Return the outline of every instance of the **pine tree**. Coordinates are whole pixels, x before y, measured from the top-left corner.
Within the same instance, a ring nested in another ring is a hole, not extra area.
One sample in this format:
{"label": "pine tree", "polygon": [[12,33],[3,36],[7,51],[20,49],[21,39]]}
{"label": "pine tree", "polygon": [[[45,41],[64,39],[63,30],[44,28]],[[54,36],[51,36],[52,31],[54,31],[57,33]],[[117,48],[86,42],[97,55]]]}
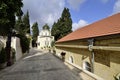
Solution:
{"label": "pine tree", "polygon": [[29,33],[30,35],[30,27],[29,16],[29,12],[27,10],[27,12],[23,17],[23,22],[25,27],[26,33]]}
{"label": "pine tree", "polygon": [[27,32],[26,28],[22,20],[24,20],[22,18],[24,17],[20,16],[19,15],[17,22],[16,20],[15,29],[17,32],[16,36],[20,38],[20,44],[22,49],[22,53],[26,53],[24,52],[29,51],[30,39],[30,38],[26,36]]}
{"label": "pine tree", "polygon": [[18,34],[25,35],[26,35],[25,25],[24,24],[21,18],[21,16],[19,16],[17,22],[16,20],[15,29],[16,30]]}
{"label": "pine tree", "polygon": [[70,13],[68,8],[64,8],[64,9],[60,18],[57,22],[58,23],[54,23],[52,27],[52,31],[51,29],[52,34],[55,38],[55,40],[57,40],[63,37],[72,32],[72,21]]}
{"label": "pine tree", "polygon": [[39,34],[38,24],[39,23],[35,22],[32,27],[33,39],[36,43],[37,37]]}

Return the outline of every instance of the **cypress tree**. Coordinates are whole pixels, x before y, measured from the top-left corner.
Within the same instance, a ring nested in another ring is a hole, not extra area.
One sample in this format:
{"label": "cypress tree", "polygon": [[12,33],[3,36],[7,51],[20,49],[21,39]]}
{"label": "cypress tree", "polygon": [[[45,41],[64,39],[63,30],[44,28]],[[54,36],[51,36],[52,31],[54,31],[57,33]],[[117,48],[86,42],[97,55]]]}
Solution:
{"label": "cypress tree", "polygon": [[54,23],[52,27],[52,31],[51,29],[52,34],[55,38],[55,40],[57,40],[63,37],[72,32],[72,21],[70,13],[68,8],[64,8],[64,9],[61,15],[60,19],[58,19],[57,23]]}
{"label": "cypress tree", "polygon": [[37,37],[39,34],[38,24],[39,23],[35,22],[32,27],[33,39],[36,43],[37,40]]}
{"label": "cypress tree", "polygon": [[25,32],[30,34],[30,27],[29,16],[29,12],[27,10],[27,12],[23,17],[23,22],[26,30],[27,31]]}

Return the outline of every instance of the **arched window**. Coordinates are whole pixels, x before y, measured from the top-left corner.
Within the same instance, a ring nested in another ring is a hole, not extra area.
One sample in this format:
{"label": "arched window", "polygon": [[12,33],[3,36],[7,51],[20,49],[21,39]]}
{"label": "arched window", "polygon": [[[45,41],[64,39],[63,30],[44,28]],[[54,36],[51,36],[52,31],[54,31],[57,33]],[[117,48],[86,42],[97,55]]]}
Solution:
{"label": "arched window", "polygon": [[73,57],[71,56],[70,55],[69,60],[72,64],[73,62]]}
{"label": "arched window", "polygon": [[83,69],[84,69],[91,72],[91,66],[89,62],[85,61],[83,64]]}
{"label": "arched window", "polygon": [[46,31],[45,36],[47,36],[47,32]]}

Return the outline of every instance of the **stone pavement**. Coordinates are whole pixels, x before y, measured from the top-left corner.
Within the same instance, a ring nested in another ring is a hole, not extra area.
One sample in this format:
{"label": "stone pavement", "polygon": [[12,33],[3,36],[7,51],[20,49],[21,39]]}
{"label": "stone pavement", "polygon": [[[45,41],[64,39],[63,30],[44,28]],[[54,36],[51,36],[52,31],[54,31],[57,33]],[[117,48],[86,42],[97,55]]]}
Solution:
{"label": "stone pavement", "polygon": [[5,69],[1,71],[0,72],[0,80],[82,80],[79,76],[75,74],[65,65],[64,64],[63,62],[54,56],[52,54],[43,52],[38,50],[32,49],[28,55],[21,60],[17,62],[12,66]]}

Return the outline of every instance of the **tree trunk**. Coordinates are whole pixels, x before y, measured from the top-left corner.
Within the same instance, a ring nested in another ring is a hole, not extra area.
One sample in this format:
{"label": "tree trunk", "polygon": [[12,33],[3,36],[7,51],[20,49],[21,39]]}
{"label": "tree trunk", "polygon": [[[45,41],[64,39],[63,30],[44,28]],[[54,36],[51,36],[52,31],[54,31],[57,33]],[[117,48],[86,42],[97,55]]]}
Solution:
{"label": "tree trunk", "polygon": [[6,47],[7,59],[7,66],[11,66],[11,31],[8,35],[8,37],[6,43]]}

